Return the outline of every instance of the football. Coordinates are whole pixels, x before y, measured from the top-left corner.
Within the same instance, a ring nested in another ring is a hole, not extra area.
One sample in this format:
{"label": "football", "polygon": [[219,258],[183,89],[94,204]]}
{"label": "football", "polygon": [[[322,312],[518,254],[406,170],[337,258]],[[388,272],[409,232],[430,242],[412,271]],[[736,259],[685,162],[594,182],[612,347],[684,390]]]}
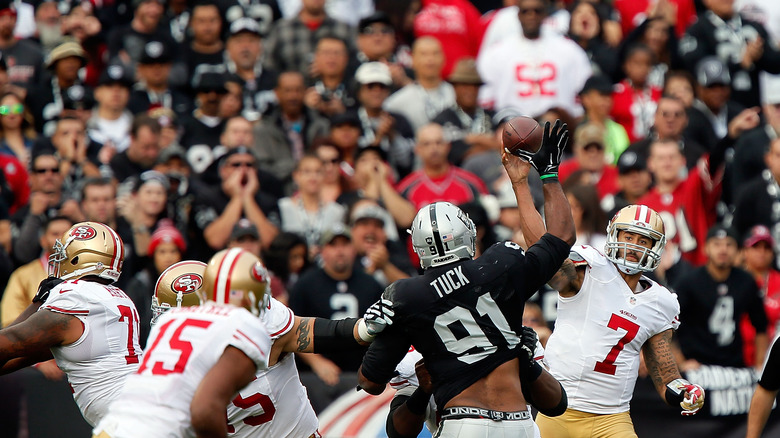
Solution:
{"label": "football", "polygon": [[519,151],[525,151],[527,155],[533,155],[540,149],[543,138],[543,129],[532,117],[520,116],[511,119],[504,125],[503,138],[503,144],[505,149],[510,153],[514,155],[520,155]]}

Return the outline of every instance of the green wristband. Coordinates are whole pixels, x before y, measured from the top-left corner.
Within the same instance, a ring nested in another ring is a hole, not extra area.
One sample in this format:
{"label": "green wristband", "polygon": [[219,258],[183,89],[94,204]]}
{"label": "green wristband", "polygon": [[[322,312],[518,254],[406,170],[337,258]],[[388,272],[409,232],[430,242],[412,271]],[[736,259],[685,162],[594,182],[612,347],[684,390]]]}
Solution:
{"label": "green wristband", "polygon": [[559,182],[558,175],[557,173],[553,173],[549,174],[545,174],[540,176],[540,178],[543,184],[548,183],[555,183]]}

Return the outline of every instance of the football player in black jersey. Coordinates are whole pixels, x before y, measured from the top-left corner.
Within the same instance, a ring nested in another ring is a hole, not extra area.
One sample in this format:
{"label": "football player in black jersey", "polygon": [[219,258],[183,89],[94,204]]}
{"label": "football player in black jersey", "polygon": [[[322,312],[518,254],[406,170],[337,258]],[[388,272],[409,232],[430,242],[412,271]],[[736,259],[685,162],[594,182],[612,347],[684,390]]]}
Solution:
{"label": "football player in black jersey", "polygon": [[[434,385],[434,399],[442,414],[442,422],[437,436],[445,438],[460,436],[533,437],[533,427],[519,380],[533,382],[542,372],[540,365],[520,367],[519,354],[523,306],[526,299],[551,278],[568,255],[575,236],[571,211],[557,178],[558,165],[569,131],[558,120],[552,130],[547,123],[541,149],[533,158],[526,152],[525,160],[534,162],[544,183],[546,234],[526,252],[514,242],[500,242],[488,249],[479,259],[473,260],[476,234],[473,222],[457,206],[444,202],[437,202],[424,207],[417,213],[410,230],[414,249],[425,272],[422,276],[396,281],[385,290],[382,298],[392,302],[393,324],[380,334],[365,355],[359,374],[359,385],[371,394],[380,394],[412,344],[422,354]],[[524,180],[512,182],[527,191],[527,168]]]}

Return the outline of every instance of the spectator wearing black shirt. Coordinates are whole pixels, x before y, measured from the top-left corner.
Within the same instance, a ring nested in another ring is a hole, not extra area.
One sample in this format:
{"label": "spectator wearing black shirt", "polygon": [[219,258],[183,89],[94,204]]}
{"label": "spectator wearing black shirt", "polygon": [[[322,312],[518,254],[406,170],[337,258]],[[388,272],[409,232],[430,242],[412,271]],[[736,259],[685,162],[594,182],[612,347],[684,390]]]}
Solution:
{"label": "spectator wearing black shirt", "polygon": [[371,15],[360,20],[358,27],[357,45],[358,51],[356,59],[362,63],[371,62],[380,62],[386,64],[390,71],[392,79],[392,89],[396,90],[412,82],[413,72],[399,63],[396,54],[396,31],[388,15],[381,11],[377,11]]}
{"label": "spectator wearing black shirt", "polygon": [[107,47],[110,60],[114,62],[120,61],[126,65],[134,65],[140,60],[147,41],[158,40],[167,41],[172,47],[176,44],[169,32],[161,22],[164,11],[164,0],[133,0],[132,5],[134,9],[133,18],[129,25],[116,27],[108,36]]}
{"label": "spectator wearing black shirt", "polygon": [[282,17],[282,13],[277,0],[226,0],[223,4],[225,8],[225,17],[227,22],[233,23],[244,18],[249,18],[257,24],[260,35],[266,36],[270,31],[274,23]]}
{"label": "spectator wearing black shirt", "polygon": [[230,27],[230,35],[227,41],[225,63],[228,74],[242,85],[243,97],[242,95],[243,105],[242,115],[252,122],[259,120],[261,115],[276,101],[276,96],[273,91],[277,78],[277,73],[270,69],[264,68],[260,62],[262,51],[261,31],[257,22],[249,18],[240,18],[232,23]]}
{"label": "spectator wearing black shirt", "polygon": [[620,156],[617,164],[618,176],[617,180],[619,192],[612,195],[608,195],[601,200],[601,207],[607,213],[607,217],[612,218],[621,208],[637,203],[638,199],[647,193],[652,183],[652,177],[647,168],[646,161],[633,152],[628,152]]}
{"label": "spectator wearing black shirt", "polygon": [[326,35],[320,38],[317,42],[313,57],[311,71],[313,85],[307,90],[304,99],[304,104],[325,116],[330,116],[341,113],[355,105],[354,88],[353,80],[347,73],[349,58],[347,42],[333,36]]}
{"label": "spectator wearing black shirt", "polygon": [[173,59],[172,49],[166,41],[158,40],[151,40],[145,44],[141,57],[136,67],[138,81],[133,87],[127,108],[134,114],[145,112],[158,108],[166,108],[174,111],[180,118],[191,111],[192,102],[188,96],[176,90],[171,89],[169,85]]}
{"label": "spectator wearing black shirt", "polygon": [[133,121],[130,132],[130,145],[125,151],[117,154],[110,160],[110,166],[114,176],[120,183],[130,177],[139,175],[143,172],[152,168],[158,158],[160,151],[159,141],[160,137],[161,129],[159,122],[149,116],[143,114],[136,116]]}
{"label": "spectator wearing black shirt", "polygon": [[225,85],[225,75],[218,71],[207,71],[195,75],[192,79],[193,88],[196,96],[195,105],[196,109],[181,120],[184,132],[180,141],[181,145],[188,151],[195,147],[212,149],[219,144],[219,137],[223,130],[225,121],[220,115],[220,103],[227,93]]}
{"label": "spectator wearing black shirt", "polygon": [[[341,319],[358,317],[381,296],[382,288],[369,274],[354,268],[356,254],[349,231],[342,226],[325,232],[320,241],[322,262],[322,266],[313,267],[303,274],[290,293],[290,308],[297,314],[334,319]],[[304,354],[297,356],[312,368],[313,372],[301,372],[301,380],[307,388],[313,407],[318,413],[333,400],[349,389],[354,388],[357,380],[355,373],[360,365],[363,354],[361,349],[353,352],[344,352],[337,354]]]}
{"label": "spectator wearing black shirt", "polygon": [[8,69],[8,79],[10,83],[26,88],[39,82],[40,74],[44,59],[40,46],[29,39],[17,39],[13,33],[17,23],[17,11],[13,1],[9,0],[1,0],[0,6],[0,49]]}
{"label": "spectator wearing black shirt", "polygon": [[192,8],[189,28],[192,35],[191,42],[183,47],[182,61],[186,64],[187,77],[192,78],[204,71],[214,71],[213,66],[221,65],[224,61],[223,52],[225,45],[221,38],[223,21],[218,6],[214,3],[198,2]]}
{"label": "spectator wearing black shirt", "polygon": [[701,364],[735,367],[744,367],[742,340],[740,322],[746,314],[756,330],[755,347],[756,363],[762,363],[768,344],[766,333],[767,321],[760,292],[752,275],[741,269],[734,267],[738,249],[738,236],[732,228],[717,224],[708,231],[705,247],[707,263],[680,279],[674,287],[680,304],[680,319],[685,322],[678,330],[681,370],[695,369]]}

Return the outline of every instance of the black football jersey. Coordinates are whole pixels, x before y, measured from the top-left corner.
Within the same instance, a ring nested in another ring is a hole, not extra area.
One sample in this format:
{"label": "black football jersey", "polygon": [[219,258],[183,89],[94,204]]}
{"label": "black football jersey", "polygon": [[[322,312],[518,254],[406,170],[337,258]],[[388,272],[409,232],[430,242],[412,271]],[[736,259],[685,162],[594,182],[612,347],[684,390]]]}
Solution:
{"label": "black football jersey", "polygon": [[395,315],[393,324],[378,336],[364,357],[362,371],[367,379],[379,383],[388,381],[393,375],[396,366],[412,345],[422,354],[434,384],[434,394],[437,405],[443,408],[450,399],[488,374],[501,364],[516,357],[525,300],[553,276],[569,253],[570,245],[547,233],[525,253],[519,245],[512,242],[503,242],[492,245],[479,259],[462,261],[428,269],[422,276],[397,281],[385,290],[383,297],[392,301]]}

